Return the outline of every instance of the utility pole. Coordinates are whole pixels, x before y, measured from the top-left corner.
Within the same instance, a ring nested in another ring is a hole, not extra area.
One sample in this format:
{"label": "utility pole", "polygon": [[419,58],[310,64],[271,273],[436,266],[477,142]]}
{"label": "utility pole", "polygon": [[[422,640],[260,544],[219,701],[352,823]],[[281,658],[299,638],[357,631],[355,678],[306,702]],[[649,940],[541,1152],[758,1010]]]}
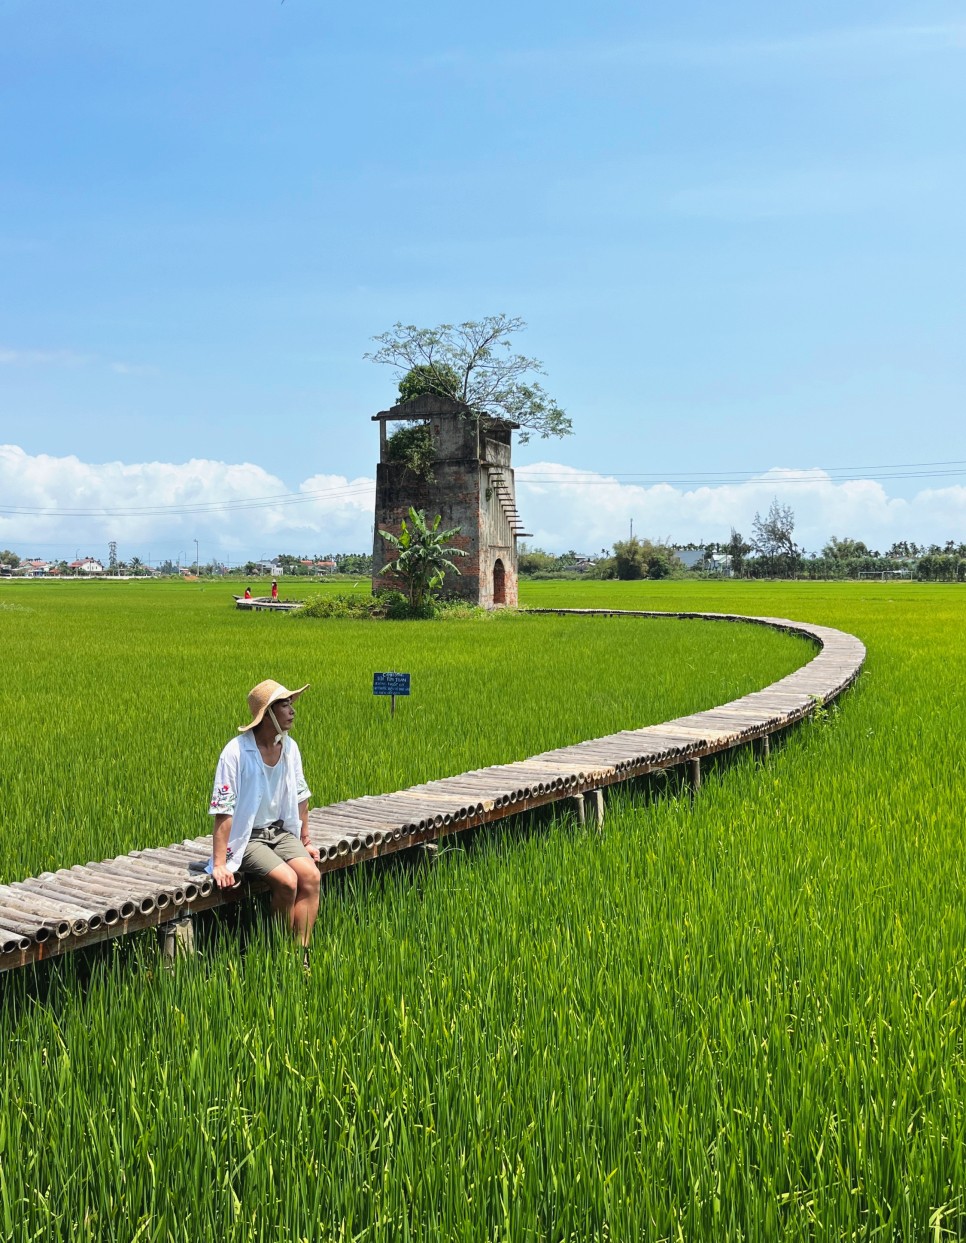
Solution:
{"label": "utility pole", "polygon": [[633,517],[630,520],[630,539],[632,542],[634,537],[633,534]]}
{"label": "utility pole", "polygon": [[199,546],[199,542],[196,538],[194,541],[196,545],[196,562],[195,564],[196,574],[200,576],[200,567]]}
{"label": "utility pole", "polygon": [[117,553],[117,545],[116,541],[112,540],[109,543],[109,572],[117,573],[118,566]]}

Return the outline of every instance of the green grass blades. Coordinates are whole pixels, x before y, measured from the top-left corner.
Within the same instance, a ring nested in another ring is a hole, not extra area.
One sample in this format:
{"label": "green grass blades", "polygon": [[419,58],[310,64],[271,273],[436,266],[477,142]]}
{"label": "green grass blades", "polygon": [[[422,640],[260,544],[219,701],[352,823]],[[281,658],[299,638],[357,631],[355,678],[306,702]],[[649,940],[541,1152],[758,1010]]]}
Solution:
{"label": "green grass blades", "polygon": [[[209,921],[198,957],[165,974],[151,937],[0,979],[0,1237],[26,1239],[466,1241],[949,1239],[966,1235],[964,1032],[966,910],[961,846],[964,787],[960,737],[966,681],[961,588],[912,584],[668,583],[529,584],[524,601],[535,606],[699,609],[787,616],[847,628],[868,644],[867,672],[837,707],[791,733],[762,766],[746,751],[707,771],[699,799],[625,792],[611,796],[604,835],[579,831],[566,819],[521,822],[448,846],[433,867],[371,869],[326,887],[309,978],[289,945],[264,927]],[[2,716],[7,755],[41,758],[41,784],[5,772],[4,807],[29,808],[59,772],[66,807],[54,828],[70,833],[70,713],[78,716],[127,777],[170,732],[161,767],[181,774],[163,826],[151,811],[161,786],[118,798],[116,825],[128,832],[131,806],[158,841],[182,835],[188,789],[204,799],[213,751],[237,723],[244,689],[263,674],[314,680],[296,728],[326,798],[451,771],[706,706],[782,675],[810,653],[785,635],[769,654],[758,629],[691,623],[530,618],[441,625],[307,622],[235,614],[180,585],[144,619],[142,598],[97,596],[86,615],[41,585],[0,596],[34,612],[0,611],[5,651],[16,651]],[[435,708],[418,717],[415,693],[401,751],[368,693],[373,668],[412,668],[415,687],[434,686]],[[47,848],[50,816],[26,831],[8,814],[6,851]],[[86,791],[87,844],[102,843],[110,807]],[[86,652],[93,672],[69,680],[69,653]],[[114,693],[85,710],[85,692],[100,696],[95,672]],[[514,678],[493,679],[496,653]]]}
{"label": "green grass blades", "polygon": [[[4,583],[0,601],[19,605],[19,611],[0,611],[0,638],[10,674],[0,689],[0,746],[9,757],[2,794],[9,813],[0,824],[0,881],[208,832],[210,784],[221,747],[248,718],[246,692],[266,676],[292,686],[313,684],[299,705],[296,729],[316,805],[395,789],[703,708],[755,689],[803,664],[815,650],[807,642],[776,633],[693,622],[507,616],[440,623],[294,620],[292,616],[234,610],[230,585],[107,583]],[[372,696],[373,671],[410,671],[413,692],[391,719],[388,701]]]}

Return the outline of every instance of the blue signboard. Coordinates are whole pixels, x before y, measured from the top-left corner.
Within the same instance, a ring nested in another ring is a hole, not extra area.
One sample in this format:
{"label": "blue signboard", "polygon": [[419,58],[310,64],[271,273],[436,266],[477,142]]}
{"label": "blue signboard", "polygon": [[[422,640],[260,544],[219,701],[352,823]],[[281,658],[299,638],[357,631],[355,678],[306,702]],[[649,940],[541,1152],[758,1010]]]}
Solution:
{"label": "blue signboard", "polygon": [[378,672],[373,674],[373,694],[385,696],[408,696],[410,692],[410,673]]}

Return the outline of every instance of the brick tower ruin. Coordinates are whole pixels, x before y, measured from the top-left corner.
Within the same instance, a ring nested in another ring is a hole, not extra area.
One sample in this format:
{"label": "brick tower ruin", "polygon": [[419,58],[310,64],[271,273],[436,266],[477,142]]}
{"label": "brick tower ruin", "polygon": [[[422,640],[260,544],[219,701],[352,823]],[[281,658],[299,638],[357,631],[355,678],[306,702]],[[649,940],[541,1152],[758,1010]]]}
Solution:
{"label": "brick tower ruin", "polygon": [[[461,528],[451,543],[465,550],[468,556],[455,559],[461,575],[448,574],[444,589],[482,607],[517,606],[517,539],[525,535],[515,505],[514,475],[511,466],[511,434],[519,425],[503,419],[475,419],[457,400],[426,394],[395,406],[372,417],[380,425],[380,460],[377,468],[374,536],[373,591],[399,586],[396,581],[379,573],[395,553],[379,534],[380,528],[398,534],[410,507],[424,511],[429,524],[440,514],[442,529]],[[402,461],[394,460],[389,426],[393,423],[428,426],[434,459],[431,481]]]}

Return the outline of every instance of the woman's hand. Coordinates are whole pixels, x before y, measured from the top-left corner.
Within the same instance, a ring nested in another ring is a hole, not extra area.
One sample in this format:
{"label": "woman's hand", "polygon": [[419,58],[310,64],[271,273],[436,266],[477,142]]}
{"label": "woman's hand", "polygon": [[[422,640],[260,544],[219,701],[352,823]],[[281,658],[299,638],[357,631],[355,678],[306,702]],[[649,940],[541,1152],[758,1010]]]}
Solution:
{"label": "woman's hand", "polygon": [[318,864],[320,860],[320,852],[314,846],[311,841],[309,836],[308,817],[308,800],[307,798],[299,802],[298,807],[300,823],[300,840],[314,862]]}
{"label": "woman's hand", "polygon": [[234,886],[236,882],[235,877],[226,864],[224,865],[215,865],[211,873],[217,887],[221,889],[230,888]]}

